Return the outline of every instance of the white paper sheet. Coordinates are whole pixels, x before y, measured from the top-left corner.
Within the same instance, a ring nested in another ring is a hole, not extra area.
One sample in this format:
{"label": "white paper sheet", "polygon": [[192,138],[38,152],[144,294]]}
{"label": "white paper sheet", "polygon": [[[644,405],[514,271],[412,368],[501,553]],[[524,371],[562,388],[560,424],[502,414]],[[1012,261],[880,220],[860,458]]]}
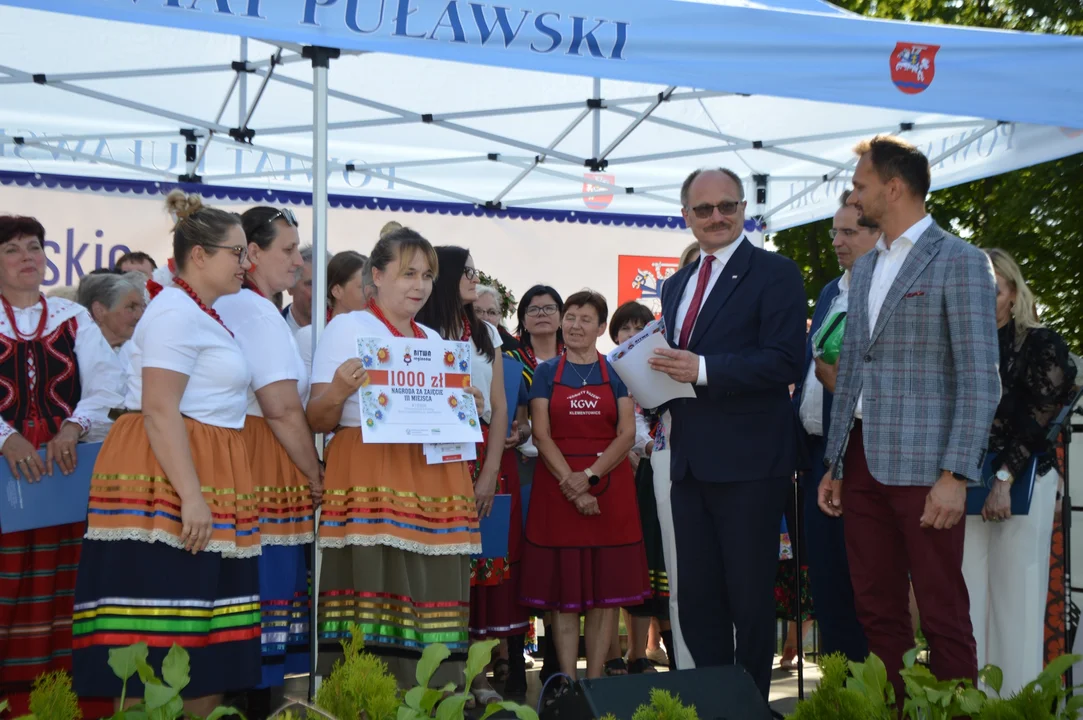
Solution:
{"label": "white paper sheet", "polygon": [[664,319],[658,319],[648,325],[639,333],[612,350],[607,356],[609,361],[636,401],[644,408],[652,409],[674,399],[695,397],[694,387],[689,383],[677,382],[664,373],[651,369],[647,361],[655,355],[655,349],[668,349]]}
{"label": "white paper sheet", "polygon": [[424,452],[428,464],[440,464],[452,462],[468,461],[477,460],[476,443],[424,443]]}

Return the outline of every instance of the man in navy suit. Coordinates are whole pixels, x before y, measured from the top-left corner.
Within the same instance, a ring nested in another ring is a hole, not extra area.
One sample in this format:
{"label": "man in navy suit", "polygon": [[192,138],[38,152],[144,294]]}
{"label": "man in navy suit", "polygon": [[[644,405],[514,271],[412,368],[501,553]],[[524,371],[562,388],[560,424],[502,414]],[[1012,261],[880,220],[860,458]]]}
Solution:
{"label": "man in navy suit", "polygon": [[879,229],[861,218],[856,209],[845,204],[851,191],[845,190],[833,221],[832,244],[844,273],[827,284],[818,298],[806,346],[803,380],[795,388],[793,400],[801,425],[801,431],[812,470],[802,472],[799,476],[803,504],[802,535],[805,541],[803,557],[808,565],[814,612],[821,634],[821,653],[841,652],[853,661],[864,661],[868,654],[867,640],[856,614],[847,560],[842,518],[833,518],[819,511],[817,503],[817,490],[821,477],[838,363],[829,364],[813,354],[813,339],[828,318],[834,325],[839,313],[846,313],[849,294],[850,270],[857,259],[874,248],[880,234]]}
{"label": "man in navy suit", "polygon": [[734,172],[722,169],[692,172],[681,189],[682,213],[700,247],[700,258],[668,279],[662,290],[663,312],[672,349],[658,351],[651,366],[695,387],[696,397],[674,401],[667,408],[672,418],[671,497],[681,583],[679,619],[696,667],[740,663],[751,674],[764,697],[768,696],[775,644],[774,586],[779,555],[779,534],[787,493],[791,491],[800,450],[796,416],[790,401],[789,386],[800,379],[806,328],[807,304],[800,272],[791,259],[754,247],[743,233],[745,204],[742,183]]}

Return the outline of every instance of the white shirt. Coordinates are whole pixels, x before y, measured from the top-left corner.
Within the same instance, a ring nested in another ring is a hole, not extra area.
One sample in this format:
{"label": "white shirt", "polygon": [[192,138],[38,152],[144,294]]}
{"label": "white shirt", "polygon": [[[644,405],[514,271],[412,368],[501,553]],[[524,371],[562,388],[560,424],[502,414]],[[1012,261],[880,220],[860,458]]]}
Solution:
{"label": "white shirt", "polygon": [[[927,214],[901,235],[888,247],[882,234],[875,247],[877,256],[869,291],[868,302],[868,324],[870,339],[874,330],[885,299],[915,243],[932,224],[932,216]],[[855,418],[862,419],[863,393],[858,398],[854,414]]]}
{"label": "white shirt", "polygon": [[[823,417],[824,393],[824,387],[815,374],[816,364],[812,362],[802,388],[802,395],[799,410],[799,416],[803,426],[809,435],[824,436]],[[846,270],[838,284],[839,293],[832,301],[825,316],[825,322],[836,313],[847,309],[850,283],[850,271]]]}
{"label": "white shirt", "polygon": [[142,372],[144,367],[170,370],[189,376],[179,407],[182,414],[204,424],[240,430],[244,426],[251,376],[240,347],[225,328],[197,305],[185,292],[173,287],[166,287],[148,306],[134,331],[129,357],[131,367],[125,407],[139,410],[142,405]]}
{"label": "white shirt", "polygon": [[297,331],[301,329],[301,327],[293,315],[292,306],[292,302],[291,305],[286,308],[285,316],[284,318],[291,333],[296,336]]}
{"label": "white shirt", "polygon": [[[474,353],[471,359],[471,384],[480,391],[484,399],[484,411],[481,419],[488,424],[491,420],[491,390],[493,375],[493,361],[482,354],[476,343],[472,343],[474,347]],[[484,324],[492,340],[495,351],[494,360],[499,358],[502,341],[495,326],[485,321]],[[503,393],[503,387],[499,390]]]}
{"label": "white shirt", "polygon": [[[358,337],[393,337],[392,333],[380,320],[367,311],[356,311],[334,317],[322,333],[312,361],[312,385],[331,383],[339,366],[347,360],[358,357],[357,341]],[[339,424],[348,427],[360,427],[361,421],[358,393],[354,393],[344,403]],[[420,326],[428,339],[438,340],[442,339],[437,332],[424,326]]]}
{"label": "white shirt", "polygon": [[[691,306],[699,280],[699,271],[706,255],[710,254],[714,256],[716,260],[712,264],[707,282],[707,287],[701,299],[700,310],[713,290],[726,265],[740,244],[747,240],[743,237],[727,246],[713,253],[707,253],[701,250],[700,257],[700,265],[697,269],[695,274],[687,284],[677,309],[673,334],[675,340],[680,337],[684,320]],[[699,371],[696,385],[707,386],[706,360],[704,356],[699,356]],[[695,321],[699,321],[699,313]]]}
{"label": "white shirt", "polygon": [[646,457],[646,446],[651,442],[650,429],[646,419],[642,412],[637,411],[635,414],[635,424],[636,430],[635,443],[631,451],[641,458]]}
{"label": "white shirt", "polygon": [[[312,373],[312,369],[313,355],[314,351],[312,342],[315,329],[314,324],[297,329],[294,335],[295,343],[298,349],[301,360],[305,369],[306,377],[310,380]],[[310,396],[310,384],[306,379],[306,390],[302,397],[303,404],[307,407],[307,403]]]}
{"label": "white shirt", "polygon": [[[81,395],[68,419],[84,428],[82,440],[91,442],[103,439],[111,424],[108,417],[109,409],[122,406],[125,378],[121,363],[84,306],[65,299],[52,297],[46,299],[47,318],[42,337],[47,337],[74,316],[76,323],[74,350],[78,365]],[[41,318],[42,305],[37,302],[26,308],[13,308],[16,328],[25,337],[35,333]],[[17,339],[5,313],[0,312],[0,334],[7,338]],[[0,418],[0,446],[18,430]],[[30,374],[29,379],[32,386],[36,387],[36,374]]]}
{"label": "white shirt", "polygon": [[272,302],[249,289],[243,289],[238,293],[221,297],[214,306],[225,324],[234,334],[235,339],[246,359],[252,379],[248,392],[248,415],[264,417],[255,392],[273,383],[287,380],[296,381],[299,396],[304,399],[308,393],[309,375],[306,371],[293,335],[286,321]]}

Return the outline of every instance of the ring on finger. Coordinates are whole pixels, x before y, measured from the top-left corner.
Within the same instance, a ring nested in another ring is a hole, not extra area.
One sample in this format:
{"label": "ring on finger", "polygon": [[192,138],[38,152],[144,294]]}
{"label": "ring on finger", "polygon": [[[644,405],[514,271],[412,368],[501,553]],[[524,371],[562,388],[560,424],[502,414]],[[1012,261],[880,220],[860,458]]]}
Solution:
{"label": "ring on finger", "polygon": [[70,450],[65,450],[61,453],[64,455],[69,456],[72,454]]}

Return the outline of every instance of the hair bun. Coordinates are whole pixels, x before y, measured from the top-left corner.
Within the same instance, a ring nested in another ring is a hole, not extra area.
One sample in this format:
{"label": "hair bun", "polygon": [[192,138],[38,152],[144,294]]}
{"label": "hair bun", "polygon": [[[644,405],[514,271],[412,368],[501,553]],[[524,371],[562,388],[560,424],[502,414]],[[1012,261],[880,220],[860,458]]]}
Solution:
{"label": "hair bun", "polygon": [[166,198],[166,209],[175,217],[177,222],[182,221],[190,217],[204,207],[202,199],[198,194],[189,194],[179,188],[171,191]]}
{"label": "hair bun", "polygon": [[395,221],[389,221],[380,229],[379,237],[382,238],[393,232],[403,229],[403,225]]}

